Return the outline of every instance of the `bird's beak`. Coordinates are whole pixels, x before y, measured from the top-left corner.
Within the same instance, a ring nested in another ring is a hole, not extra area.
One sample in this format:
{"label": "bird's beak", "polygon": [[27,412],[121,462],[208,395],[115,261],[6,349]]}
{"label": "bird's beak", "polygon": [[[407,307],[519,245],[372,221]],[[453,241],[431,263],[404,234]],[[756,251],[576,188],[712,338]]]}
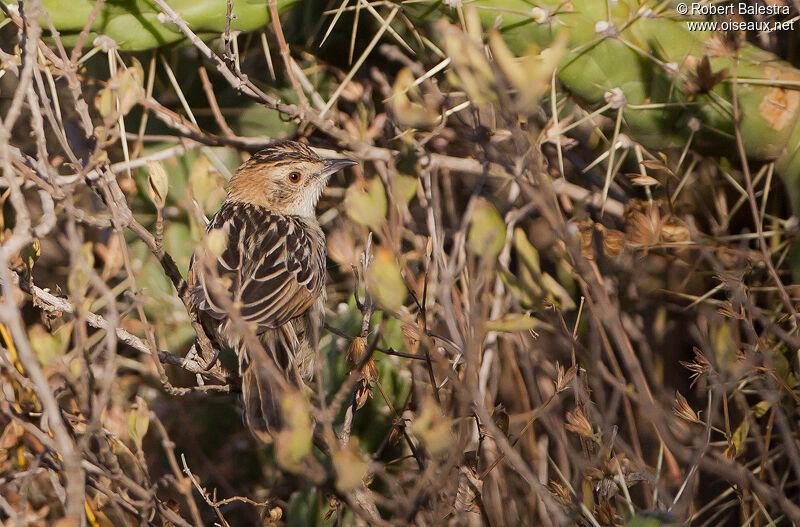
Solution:
{"label": "bird's beak", "polygon": [[325,179],[342,169],[349,166],[353,166],[359,164],[355,161],[347,159],[325,159],[323,162],[323,169],[318,173],[318,177]]}

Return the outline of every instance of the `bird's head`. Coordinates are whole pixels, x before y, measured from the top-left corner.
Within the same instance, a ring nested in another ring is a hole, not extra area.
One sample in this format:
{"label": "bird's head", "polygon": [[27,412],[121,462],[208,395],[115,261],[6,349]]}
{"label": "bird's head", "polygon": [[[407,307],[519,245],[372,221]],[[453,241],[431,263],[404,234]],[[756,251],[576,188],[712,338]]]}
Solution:
{"label": "bird's head", "polygon": [[280,214],[314,218],[314,210],[318,200],[330,176],[344,168],[358,163],[347,159],[323,159],[305,144],[292,141],[280,141],[273,144],[255,154],[237,170],[230,182],[228,190],[228,199],[258,205]]}

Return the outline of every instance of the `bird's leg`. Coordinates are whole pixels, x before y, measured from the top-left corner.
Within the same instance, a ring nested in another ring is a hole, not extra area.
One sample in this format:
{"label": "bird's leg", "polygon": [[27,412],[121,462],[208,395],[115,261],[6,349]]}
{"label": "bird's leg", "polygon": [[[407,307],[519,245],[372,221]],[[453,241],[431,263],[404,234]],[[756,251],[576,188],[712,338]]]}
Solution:
{"label": "bird's leg", "polygon": [[220,350],[216,345],[213,349],[214,352],[212,356],[207,364],[203,369],[205,370],[203,371],[208,371],[212,369],[216,363],[218,359],[220,354]]}

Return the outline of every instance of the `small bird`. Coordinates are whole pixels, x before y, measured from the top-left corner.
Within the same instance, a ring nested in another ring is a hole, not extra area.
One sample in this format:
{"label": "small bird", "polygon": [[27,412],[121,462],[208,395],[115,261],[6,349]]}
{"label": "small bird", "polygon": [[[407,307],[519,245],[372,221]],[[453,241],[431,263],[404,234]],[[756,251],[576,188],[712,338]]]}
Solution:
{"label": "small bird", "polygon": [[[307,145],[292,141],[279,141],[256,153],[238,169],[230,181],[226,199],[207,227],[209,242],[193,254],[188,280],[194,306],[207,333],[220,345],[234,349],[238,357],[245,422],[255,437],[268,443],[281,427],[281,380],[299,387],[312,376],[319,331],[324,319],[325,280],[325,236],[316,219],[315,206],[331,175],[357,163],[348,159],[323,159]],[[224,241],[214,250],[212,236]],[[243,327],[250,332],[250,339],[245,338]],[[261,346],[253,346],[253,334]]]}

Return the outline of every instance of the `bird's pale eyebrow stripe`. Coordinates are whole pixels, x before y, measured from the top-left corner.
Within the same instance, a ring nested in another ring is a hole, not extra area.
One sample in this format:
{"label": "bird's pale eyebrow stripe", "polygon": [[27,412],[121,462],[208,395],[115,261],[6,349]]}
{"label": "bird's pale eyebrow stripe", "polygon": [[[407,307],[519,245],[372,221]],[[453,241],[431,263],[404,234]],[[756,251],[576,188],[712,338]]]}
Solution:
{"label": "bird's pale eyebrow stripe", "polygon": [[248,162],[252,165],[260,163],[268,163],[277,166],[294,162],[302,161],[321,162],[320,157],[309,146],[302,143],[296,143],[295,142],[277,142],[254,154]]}

